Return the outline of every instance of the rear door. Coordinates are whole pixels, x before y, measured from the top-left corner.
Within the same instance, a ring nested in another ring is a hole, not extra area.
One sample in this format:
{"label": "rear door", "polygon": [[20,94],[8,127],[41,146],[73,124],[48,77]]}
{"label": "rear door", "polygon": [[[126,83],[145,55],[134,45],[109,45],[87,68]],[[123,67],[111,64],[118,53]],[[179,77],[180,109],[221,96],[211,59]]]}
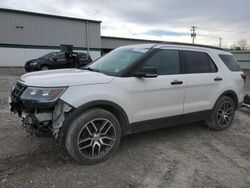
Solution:
{"label": "rear door", "polygon": [[223,89],[223,85],[225,81],[224,76],[222,72],[215,63],[215,62],[209,54],[209,52],[199,51],[195,50],[191,51],[187,50],[182,50],[184,72],[186,75],[187,80],[185,97],[184,104],[184,114],[201,111],[205,111],[213,108],[214,102],[214,98],[217,97],[219,92]]}

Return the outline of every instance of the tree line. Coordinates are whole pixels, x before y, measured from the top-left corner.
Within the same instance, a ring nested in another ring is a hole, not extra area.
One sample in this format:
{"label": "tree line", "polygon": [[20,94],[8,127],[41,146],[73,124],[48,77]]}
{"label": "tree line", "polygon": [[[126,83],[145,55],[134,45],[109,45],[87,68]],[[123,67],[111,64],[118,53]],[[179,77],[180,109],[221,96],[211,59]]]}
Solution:
{"label": "tree line", "polygon": [[233,50],[241,50],[242,51],[249,50],[248,43],[249,42],[245,39],[242,39],[232,44],[230,49]]}

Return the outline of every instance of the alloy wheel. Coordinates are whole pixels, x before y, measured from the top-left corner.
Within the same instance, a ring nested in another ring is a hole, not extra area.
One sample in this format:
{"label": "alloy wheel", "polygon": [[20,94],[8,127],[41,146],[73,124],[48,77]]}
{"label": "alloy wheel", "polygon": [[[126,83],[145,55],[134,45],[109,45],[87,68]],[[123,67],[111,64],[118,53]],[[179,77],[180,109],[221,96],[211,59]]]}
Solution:
{"label": "alloy wheel", "polygon": [[114,126],[109,120],[102,118],[98,118],[100,119],[95,119],[90,121],[84,125],[78,135],[77,143],[78,149],[82,155],[86,156],[85,157],[93,159],[94,158],[99,158],[106,155],[112,148],[115,142],[116,136],[116,134]]}
{"label": "alloy wheel", "polygon": [[45,66],[40,69],[43,71],[48,70],[50,69],[46,66]]}
{"label": "alloy wheel", "polygon": [[217,113],[217,122],[220,127],[224,127],[228,126],[231,122],[233,118],[234,114],[234,104],[231,103],[233,102],[228,101],[224,101],[219,107]]}

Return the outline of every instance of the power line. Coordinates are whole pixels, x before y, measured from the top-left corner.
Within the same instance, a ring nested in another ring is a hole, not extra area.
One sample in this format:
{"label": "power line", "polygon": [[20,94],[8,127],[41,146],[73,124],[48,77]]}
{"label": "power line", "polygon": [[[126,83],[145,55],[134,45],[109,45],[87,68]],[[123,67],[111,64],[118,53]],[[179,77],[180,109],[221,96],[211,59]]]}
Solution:
{"label": "power line", "polygon": [[215,29],[203,27],[198,27],[201,29],[215,31],[227,32],[236,33],[241,33],[250,34],[250,32],[248,31],[243,31],[229,30]]}
{"label": "power line", "polygon": [[[230,30],[216,29],[204,27],[200,27],[198,28],[204,31],[205,30],[216,31],[213,33],[212,32],[208,35],[205,35],[208,37],[219,38],[219,47],[222,47],[222,41],[222,37],[220,36],[218,32],[224,32],[240,34],[248,34],[247,37],[242,37],[247,40],[250,40],[250,38],[248,38],[248,37],[250,34],[250,32],[248,31],[242,31]],[[193,38],[193,42],[194,44],[194,39],[196,36],[195,29],[198,27],[194,26],[191,26],[191,32],[192,30],[191,37]],[[225,44],[229,43],[228,42],[232,43],[236,43],[239,41],[232,40],[223,38],[224,39],[225,39],[226,43]],[[216,34],[216,32],[217,31],[216,37],[214,34],[215,32]],[[194,33],[194,38],[193,36]],[[202,33],[201,36],[203,35]]]}

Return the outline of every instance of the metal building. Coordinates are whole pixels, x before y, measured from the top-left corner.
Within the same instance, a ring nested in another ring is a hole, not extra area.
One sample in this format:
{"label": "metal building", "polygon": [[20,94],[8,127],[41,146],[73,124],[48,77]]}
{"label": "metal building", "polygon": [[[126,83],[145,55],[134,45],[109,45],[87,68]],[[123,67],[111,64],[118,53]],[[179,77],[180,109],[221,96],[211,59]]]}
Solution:
{"label": "metal building", "polygon": [[89,53],[93,59],[100,57],[101,53],[100,21],[90,20],[52,15],[30,12],[6,9],[0,9],[0,66],[23,66],[24,62],[31,59],[36,58],[53,51],[59,51],[61,44],[68,45],[73,45],[75,51],[83,51],[85,52],[89,50]]}

